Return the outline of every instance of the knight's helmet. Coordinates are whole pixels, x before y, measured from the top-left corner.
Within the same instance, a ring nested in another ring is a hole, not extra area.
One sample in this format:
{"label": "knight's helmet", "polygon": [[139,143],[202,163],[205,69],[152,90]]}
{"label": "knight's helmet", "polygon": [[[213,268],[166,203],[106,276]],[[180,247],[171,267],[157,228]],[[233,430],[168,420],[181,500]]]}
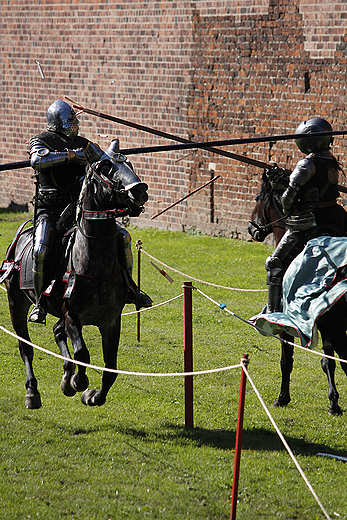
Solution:
{"label": "knight's helmet", "polygon": [[72,140],[78,135],[79,129],[79,121],[76,116],[76,114],[72,107],[67,103],[59,99],[50,106],[47,111],[47,130],[59,133],[64,135],[68,137]]}
{"label": "knight's helmet", "polygon": [[[295,143],[302,153],[308,154],[317,151],[324,151],[328,150],[333,141],[333,137],[330,135],[325,136],[321,136],[313,137],[308,138],[302,137],[295,139]],[[313,134],[319,132],[329,132],[333,130],[329,122],[321,118],[316,117],[307,121],[303,121],[296,129],[295,134]]]}

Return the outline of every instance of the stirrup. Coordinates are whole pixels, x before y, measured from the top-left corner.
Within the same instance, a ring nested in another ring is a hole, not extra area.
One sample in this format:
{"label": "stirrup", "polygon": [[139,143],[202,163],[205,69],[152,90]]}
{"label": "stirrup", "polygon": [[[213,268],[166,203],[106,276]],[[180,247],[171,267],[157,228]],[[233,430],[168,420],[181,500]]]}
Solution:
{"label": "stirrup", "polygon": [[46,324],[46,312],[43,307],[39,304],[36,304],[32,310],[29,316],[27,321],[35,323]]}

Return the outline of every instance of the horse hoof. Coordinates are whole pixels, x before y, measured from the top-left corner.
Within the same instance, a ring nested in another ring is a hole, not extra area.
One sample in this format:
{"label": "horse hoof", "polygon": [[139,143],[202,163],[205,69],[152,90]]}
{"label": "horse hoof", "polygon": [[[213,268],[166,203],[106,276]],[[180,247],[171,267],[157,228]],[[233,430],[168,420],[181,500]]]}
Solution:
{"label": "horse hoof", "polygon": [[61,389],[64,395],[70,397],[74,396],[76,394],[76,390],[72,387],[70,383],[71,379],[69,380],[68,380],[63,376],[61,383]]}
{"label": "horse hoof", "polygon": [[88,389],[89,381],[88,376],[87,378],[86,374],[81,382],[78,372],[77,374],[73,375],[70,382],[71,387],[77,392],[82,392]]}
{"label": "horse hoof", "polygon": [[32,394],[34,393],[27,393],[25,397],[25,407],[28,409],[38,409],[42,406],[40,394],[38,393]]}
{"label": "horse hoof", "polygon": [[93,399],[97,392],[97,390],[93,389],[88,389],[83,392],[81,396],[81,401],[84,405],[91,406],[96,406],[96,404]]}
{"label": "horse hoof", "polygon": [[284,402],[278,399],[276,399],[273,404],[274,407],[282,407],[287,406],[288,403],[286,402]]}
{"label": "horse hoof", "polygon": [[337,415],[341,415],[343,414],[342,410],[339,405],[335,405],[329,409],[329,414],[334,416]]}

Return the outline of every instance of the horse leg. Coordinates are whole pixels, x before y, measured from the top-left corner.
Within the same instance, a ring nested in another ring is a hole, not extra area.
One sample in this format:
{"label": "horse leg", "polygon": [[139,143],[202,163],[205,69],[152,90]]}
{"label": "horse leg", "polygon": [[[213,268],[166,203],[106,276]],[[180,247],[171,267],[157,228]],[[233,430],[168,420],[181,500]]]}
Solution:
{"label": "horse leg", "polygon": [[[120,315],[117,319],[115,324],[107,329],[100,330],[102,337],[103,355],[106,368],[113,369],[117,369],[117,355],[120,335],[121,323],[121,319]],[[105,403],[108,392],[114,383],[117,377],[117,373],[105,371],[104,370],[102,380],[102,386],[100,390],[92,389],[87,390],[82,394],[81,399],[82,403],[91,406],[100,406]]]}
{"label": "horse leg", "polygon": [[[18,276],[14,276],[10,284],[10,282],[6,280],[6,285],[7,289],[10,314],[13,327],[17,335],[30,342],[30,338],[27,325],[27,315],[31,304],[23,291],[20,290],[18,284]],[[33,359],[33,347],[24,341],[19,340],[18,345],[21,357],[26,367],[26,377],[25,386],[27,391],[25,397],[25,407],[29,409],[37,409],[42,406],[40,394],[37,387],[37,380],[34,374],[32,365]]]}
{"label": "horse leg", "polygon": [[282,377],[280,394],[273,404],[276,407],[281,406],[285,406],[291,401],[289,388],[290,386],[290,375],[292,371],[293,367],[293,353],[294,347],[286,341],[293,343],[294,339],[293,337],[285,333],[280,334],[281,340],[281,371]]}
{"label": "horse leg", "polygon": [[[330,402],[330,406],[329,413],[332,415],[342,415],[342,410],[338,404],[339,394],[336,387],[335,382],[335,372],[336,364],[334,360],[328,358],[323,355],[321,359],[321,365],[323,370],[327,377],[328,381],[328,395]],[[330,356],[334,356],[334,350],[331,345],[323,344],[323,350],[324,354]]]}
{"label": "horse leg", "polygon": [[[63,357],[72,359],[67,344],[67,335],[65,329],[65,324],[63,319],[61,319],[54,325],[53,330],[55,340]],[[75,370],[75,364],[71,361],[64,360],[63,363],[64,372],[61,383],[61,389],[65,396],[73,396],[76,394],[76,390],[71,386],[71,379],[74,374]]]}
{"label": "horse leg", "polygon": [[[70,339],[74,349],[74,360],[89,364],[90,362],[90,356],[82,335],[82,327],[77,316],[67,313],[65,319],[65,326],[69,339]],[[70,384],[73,389],[78,392],[82,392],[88,388],[89,382],[86,372],[86,367],[78,364],[78,371],[70,378]]]}
{"label": "horse leg", "polygon": [[[347,347],[347,341],[344,323],[341,319],[341,310],[340,312],[341,301],[339,300],[323,317],[323,318],[319,323],[319,330],[321,334],[323,343],[323,353],[330,356],[334,356],[334,350],[342,358],[346,359]],[[333,415],[341,415],[342,411],[338,403],[339,395],[335,383],[335,371],[336,365],[335,361],[324,356],[322,356],[321,365],[323,370],[327,376],[329,385],[328,394],[330,405],[329,413]],[[346,374],[347,368],[343,362],[341,365]]]}

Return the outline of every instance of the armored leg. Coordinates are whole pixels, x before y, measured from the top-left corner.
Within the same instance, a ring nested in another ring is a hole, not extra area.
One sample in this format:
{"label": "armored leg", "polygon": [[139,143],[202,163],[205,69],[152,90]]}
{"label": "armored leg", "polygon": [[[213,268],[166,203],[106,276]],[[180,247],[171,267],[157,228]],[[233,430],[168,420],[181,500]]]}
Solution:
{"label": "armored leg", "polygon": [[117,224],[118,234],[117,239],[118,237],[118,257],[121,265],[126,270],[130,277],[132,277],[133,265],[133,257],[131,247],[131,237],[129,232],[124,228]]}
{"label": "armored leg", "polygon": [[45,323],[46,313],[45,303],[43,296],[43,292],[49,280],[47,279],[50,255],[54,240],[55,224],[44,218],[39,221],[35,231],[35,238],[33,252],[33,274],[34,288],[36,303],[32,311],[29,316],[28,321],[38,323]]}
{"label": "armored leg", "polygon": [[131,237],[129,233],[126,229],[122,227],[117,224],[118,232],[118,251],[119,251],[118,255],[121,266],[125,269],[128,275],[129,282],[133,289],[134,290],[129,290],[127,303],[131,303],[136,305],[137,309],[144,307],[152,307],[152,301],[149,296],[139,290],[132,277],[133,265],[133,257],[131,249]]}
{"label": "armored leg", "polygon": [[273,256],[271,256],[266,259],[265,265],[267,272],[268,297],[267,312],[270,313],[281,311],[282,278],[283,280],[284,271],[282,267],[282,263],[280,258]]}
{"label": "armored leg", "polygon": [[268,298],[267,313],[277,312],[281,310],[282,281],[286,271],[292,261],[304,248],[306,232],[302,231],[295,232],[288,230],[282,238],[272,255],[266,259],[265,265],[267,272]]}

